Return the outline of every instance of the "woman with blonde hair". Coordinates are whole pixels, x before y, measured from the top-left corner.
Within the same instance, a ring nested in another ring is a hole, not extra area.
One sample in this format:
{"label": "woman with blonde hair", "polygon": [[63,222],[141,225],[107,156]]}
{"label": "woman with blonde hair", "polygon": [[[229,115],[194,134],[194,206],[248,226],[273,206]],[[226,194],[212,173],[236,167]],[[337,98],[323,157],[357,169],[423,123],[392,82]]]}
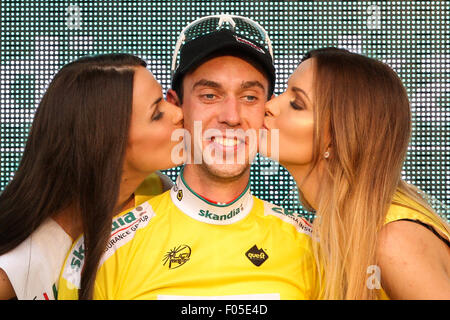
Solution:
{"label": "woman with blonde hair", "polygon": [[266,103],[265,127],[279,130],[279,162],[289,171],[296,181],[302,203],[317,213],[312,229],[319,241],[315,245],[314,251],[319,267],[324,271],[324,279],[320,285],[323,299],[450,299],[450,264],[449,225],[429,207],[421,191],[401,179],[401,172],[411,133],[411,113],[406,91],[400,79],[391,68],[377,60],[336,48],[325,48],[309,52],[289,79],[286,92]]}

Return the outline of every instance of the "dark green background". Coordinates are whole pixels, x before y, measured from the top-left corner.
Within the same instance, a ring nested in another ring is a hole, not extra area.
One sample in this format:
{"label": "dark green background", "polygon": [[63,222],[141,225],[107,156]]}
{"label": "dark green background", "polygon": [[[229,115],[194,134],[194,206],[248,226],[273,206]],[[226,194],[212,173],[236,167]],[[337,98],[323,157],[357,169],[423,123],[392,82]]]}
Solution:
{"label": "dark green background", "polygon": [[[132,1],[13,1],[1,0],[1,30],[0,173],[0,191],[4,189],[18,165],[37,104],[50,80],[61,66],[83,55],[116,52],[127,52],[143,57],[149,64],[149,68],[162,84],[164,92],[169,88],[171,56],[178,34],[185,25],[201,16],[223,13],[242,15],[257,21],[267,30],[273,43],[277,75],[276,95],[281,93],[290,74],[296,67],[301,56],[310,49],[327,46],[344,47],[384,61],[393,67],[402,79],[408,91],[413,111],[414,131],[403,173],[404,178],[428,193],[433,199],[432,206],[450,221],[450,147],[449,143],[450,111],[450,87],[449,83],[450,63],[450,47],[449,34],[450,14],[448,1],[309,1]],[[299,205],[293,180],[283,168],[268,175],[261,174],[261,170],[269,164],[268,160],[257,157],[252,167],[252,191],[259,197],[306,215]],[[74,22],[66,10],[71,4],[80,7],[80,28],[72,28],[69,22]],[[175,177],[177,169],[166,172],[171,178]]]}

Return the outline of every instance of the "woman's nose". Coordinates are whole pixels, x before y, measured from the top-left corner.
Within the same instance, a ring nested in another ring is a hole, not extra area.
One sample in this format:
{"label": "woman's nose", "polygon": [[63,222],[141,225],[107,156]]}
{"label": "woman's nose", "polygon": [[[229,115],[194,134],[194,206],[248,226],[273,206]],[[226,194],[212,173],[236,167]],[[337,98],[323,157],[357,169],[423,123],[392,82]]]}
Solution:
{"label": "woman's nose", "polygon": [[280,114],[280,109],[278,105],[278,98],[273,98],[265,103],[265,116],[269,116],[276,117]]}
{"label": "woman's nose", "polygon": [[183,123],[183,118],[184,118],[182,110],[182,108],[180,107],[167,102],[166,102],[168,105],[170,111],[172,123],[175,125],[179,125]]}

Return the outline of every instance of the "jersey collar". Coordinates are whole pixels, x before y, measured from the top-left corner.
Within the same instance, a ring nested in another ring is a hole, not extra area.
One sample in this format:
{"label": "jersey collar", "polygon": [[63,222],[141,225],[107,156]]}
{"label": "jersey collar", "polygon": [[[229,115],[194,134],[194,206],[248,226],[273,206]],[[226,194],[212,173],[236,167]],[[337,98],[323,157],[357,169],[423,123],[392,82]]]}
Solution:
{"label": "jersey collar", "polygon": [[228,225],[241,220],[248,215],[253,205],[253,197],[250,191],[250,184],[248,184],[246,188],[240,196],[230,203],[226,204],[217,204],[207,201],[192,190],[187,184],[183,177],[183,168],[170,192],[171,198],[174,204],[184,213],[194,219],[208,224],[223,225]]}

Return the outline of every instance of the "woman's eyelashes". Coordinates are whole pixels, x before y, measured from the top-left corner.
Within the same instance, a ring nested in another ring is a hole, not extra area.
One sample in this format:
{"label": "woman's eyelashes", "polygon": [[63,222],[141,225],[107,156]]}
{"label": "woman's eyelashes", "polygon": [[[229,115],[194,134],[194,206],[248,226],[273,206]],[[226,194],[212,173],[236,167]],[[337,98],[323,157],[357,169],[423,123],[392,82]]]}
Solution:
{"label": "woman's eyelashes", "polygon": [[304,110],[305,108],[303,101],[299,100],[301,99],[294,98],[290,100],[290,105],[296,110]]}
{"label": "woman's eyelashes", "polygon": [[152,115],[151,120],[154,121],[160,120],[163,116],[164,112],[162,112],[159,110],[159,106],[157,106],[154,111]]}

